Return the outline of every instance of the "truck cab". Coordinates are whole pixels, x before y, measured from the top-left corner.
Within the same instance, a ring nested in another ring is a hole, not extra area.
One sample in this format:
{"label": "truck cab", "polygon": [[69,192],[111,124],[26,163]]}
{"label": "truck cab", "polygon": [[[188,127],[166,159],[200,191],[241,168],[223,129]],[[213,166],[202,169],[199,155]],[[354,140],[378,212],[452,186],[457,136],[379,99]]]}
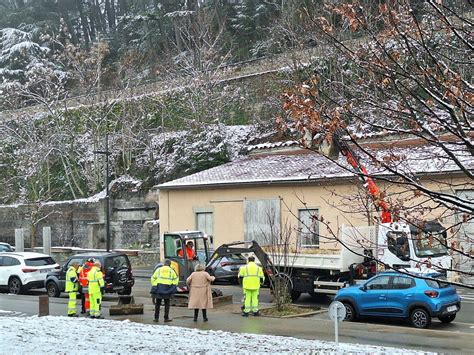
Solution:
{"label": "truck cab", "polygon": [[430,221],[425,223],[422,229],[416,226],[404,223],[394,222],[381,224],[378,228],[377,255],[379,260],[393,268],[423,268],[446,269],[451,267],[451,258],[446,247],[446,232],[442,225],[435,221]]}

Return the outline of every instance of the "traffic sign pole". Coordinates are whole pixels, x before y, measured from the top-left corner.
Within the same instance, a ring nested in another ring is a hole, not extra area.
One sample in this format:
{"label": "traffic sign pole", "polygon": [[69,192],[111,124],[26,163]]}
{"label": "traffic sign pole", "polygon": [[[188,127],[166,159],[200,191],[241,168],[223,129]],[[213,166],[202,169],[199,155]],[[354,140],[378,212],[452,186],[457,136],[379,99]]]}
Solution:
{"label": "traffic sign pole", "polygon": [[338,345],[338,324],[339,322],[344,320],[346,315],[346,309],[343,303],[342,303],[338,301],[333,301],[330,305],[328,310],[329,318],[334,321],[335,336],[335,340],[337,347]]}

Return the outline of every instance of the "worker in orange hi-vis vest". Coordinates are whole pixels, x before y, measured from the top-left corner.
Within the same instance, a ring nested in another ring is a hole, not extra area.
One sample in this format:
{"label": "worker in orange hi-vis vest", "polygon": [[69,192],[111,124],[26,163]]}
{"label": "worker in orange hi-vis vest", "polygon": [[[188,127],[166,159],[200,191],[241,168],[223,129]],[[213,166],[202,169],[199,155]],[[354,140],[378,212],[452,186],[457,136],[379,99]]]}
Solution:
{"label": "worker in orange hi-vis vest", "polygon": [[90,313],[90,304],[88,288],[88,283],[87,276],[89,272],[92,268],[94,266],[95,260],[94,258],[88,258],[84,264],[79,271],[79,282],[81,290],[81,294],[82,306],[81,314]]}

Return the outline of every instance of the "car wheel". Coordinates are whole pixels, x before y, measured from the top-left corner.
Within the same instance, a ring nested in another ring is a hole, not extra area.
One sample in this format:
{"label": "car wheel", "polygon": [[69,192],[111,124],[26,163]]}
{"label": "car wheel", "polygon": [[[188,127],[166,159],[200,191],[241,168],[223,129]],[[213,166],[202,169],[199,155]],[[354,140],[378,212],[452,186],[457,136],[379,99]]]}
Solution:
{"label": "car wheel", "polygon": [[54,281],[50,281],[52,282],[48,282],[46,286],[47,293],[49,297],[59,297],[60,295],[59,287],[57,285]]}
{"label": "car wheel", "polygon": [[420,308],[415,308],[411,313],[410,318],[411,324],[416,328],[420,328],[424,329],[429,327],[431,324],[431,317],[428,312],[424,309]]}
{"label": "car wheel", "polygon": [[11,277],[8,283],[8,292],[12,294],[20,294],[21,290],[22,284],[20,279],[16,277]]}
{"label": "car wheel", "polygon": [[130,288],[125,288],[118,292],[119,295],[130,295],[132,291],[132,289]]}
{"label": "car wheel", "polygon": [[344,320],[347,321],[355,321],[357,317],[355,310],[355,309],[351,304],[347,302],[343,302],[344,305],[346,310],[346,315]]}
{"label": "car wheel", "polygon": [[450,314],[452,315],[440,316],[439,319],[442,323],[449,323],[453,321],[456,317],[456,314]]}

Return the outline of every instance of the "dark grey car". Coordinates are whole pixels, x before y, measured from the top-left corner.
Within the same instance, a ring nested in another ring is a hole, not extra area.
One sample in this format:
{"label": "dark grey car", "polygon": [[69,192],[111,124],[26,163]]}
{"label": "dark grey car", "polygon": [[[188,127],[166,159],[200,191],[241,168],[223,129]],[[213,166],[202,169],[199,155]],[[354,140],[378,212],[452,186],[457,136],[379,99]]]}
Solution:
{"label": "dark grey car", "polygon": [[219,282],[221,281],[226,282],[237,283],[238,274],[241,266],[246,265],[246,259],[242,255],[238,254],[231,254],[233,255],[223,257],[214,261],[214,262],[207,267],[207,271],[212,275],[216,277],[216,281]]}

